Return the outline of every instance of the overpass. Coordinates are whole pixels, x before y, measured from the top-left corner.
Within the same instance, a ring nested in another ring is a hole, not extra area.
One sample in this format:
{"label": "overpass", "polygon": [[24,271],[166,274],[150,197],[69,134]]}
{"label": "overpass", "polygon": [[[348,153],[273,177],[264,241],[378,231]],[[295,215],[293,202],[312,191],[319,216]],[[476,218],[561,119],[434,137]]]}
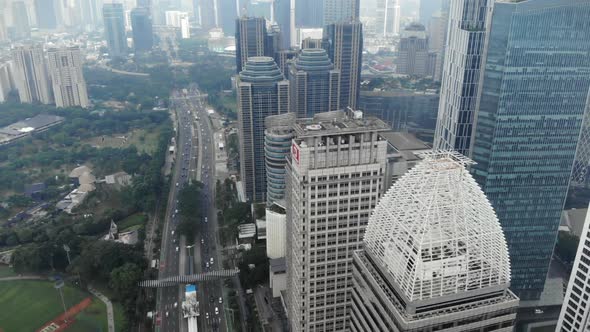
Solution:
{"label": "overpass", "polygon": [[233,277],[239,273],[239,269],[235,268],[235,269],[222,270],[218,270],[204,273],[188,275],[176,276],[153,280],[146,280],[139,282],[139,287],[154,288],[171,287],[176,286],[180,284],[187,284],[199,282],[213,281]]}

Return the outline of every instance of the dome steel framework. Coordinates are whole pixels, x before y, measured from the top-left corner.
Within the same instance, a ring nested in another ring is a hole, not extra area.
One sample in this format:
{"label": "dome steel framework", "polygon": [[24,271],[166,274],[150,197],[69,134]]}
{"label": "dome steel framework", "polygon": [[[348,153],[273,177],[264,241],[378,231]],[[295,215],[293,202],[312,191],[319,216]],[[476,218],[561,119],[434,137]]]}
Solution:
{"label": "dome steel framework", "polygon": [[508,285],[510,281],[510,262],[505,238],[497,217],[487,198],[466,168],[472,161],[455,152],[439,152],[423,153],[424,159],[393,185],[382,198],[371,216],[364,239],[367,251],[397,285],[398,289],[408,301],[419,301],[502,285]]}

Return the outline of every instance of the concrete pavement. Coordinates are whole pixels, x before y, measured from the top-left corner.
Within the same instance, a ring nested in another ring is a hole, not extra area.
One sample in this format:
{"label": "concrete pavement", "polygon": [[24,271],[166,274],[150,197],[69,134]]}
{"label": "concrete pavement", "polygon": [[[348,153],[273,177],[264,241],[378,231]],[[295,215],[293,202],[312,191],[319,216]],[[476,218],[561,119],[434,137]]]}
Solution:
{"label": "concrete pavement", "polygon": [[108,332],[115,332],[114,314],[112,302],[104,295],[97,290],[92,287],[93,286],[88,286],[88,291],[98,298],[103,302],[104,302],[107,308],[107,310]]}

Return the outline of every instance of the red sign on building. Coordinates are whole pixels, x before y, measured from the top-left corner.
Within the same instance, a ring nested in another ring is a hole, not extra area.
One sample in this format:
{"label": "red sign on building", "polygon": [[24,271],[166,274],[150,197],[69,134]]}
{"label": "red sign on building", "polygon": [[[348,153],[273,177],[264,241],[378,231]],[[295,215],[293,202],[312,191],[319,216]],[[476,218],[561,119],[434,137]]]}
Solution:
{"label": "red sign on building", "polygon": [[300,150],[298,146],[294,143],[292,145],[292,156],[293,160],[295,160],[299,165],[300,159]]}

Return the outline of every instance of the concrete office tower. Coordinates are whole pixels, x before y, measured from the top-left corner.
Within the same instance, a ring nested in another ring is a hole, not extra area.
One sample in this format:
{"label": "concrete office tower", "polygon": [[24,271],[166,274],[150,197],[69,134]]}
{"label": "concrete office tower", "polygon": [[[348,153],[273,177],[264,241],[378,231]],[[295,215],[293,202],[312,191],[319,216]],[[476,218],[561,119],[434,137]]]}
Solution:
{"label": "concrete office tower", "polygon": [[328,53],[330,59],[334,65],[336,70],[340,70],[340,99],[339,106],[342,108],[350,107],[356,109],[360,92],[360,87],[362,60],[363,39],[362,26],[361,22],[353,22],[351,23],[341,23],[328,25],[324,30],[323,44]]}
{"label": "concrete office tower", "polygon": [[190,31],[189,16],[187,12],[177,11],[165,11],[165,17],[166,25],[180,29],[180,34],[182,39],[190,38]]}
{"label": "concrete office tower", "polygon": [[362,112],[349,110],[316,114],[313,119],[300,119],[294,127],[295,135],[292,147],[291,160],[287,166],[287,191],[286,195],[287,227],[287,308],[291,331],[347,331],[348,317],[351,304],[352,270],[352,252],[361,249],[364,231],[373,210],[383,190],[383,183],[386,170],[386,153],[387,143],[379,134],[388,130],[387,124],[376,118],[363,117]]}
{"label": "concrete office tower", "polygon": [[410,23],[402,32],[400,42],[398,48],[398,54],[397,73],[402,74],[416,76],[427,76],[430,74],[429,67],[429,57],[428,40],[425,27],[418,23]]}
{"label": "concrete office tower", "polygon": [[265,47],[267,32],[264,18],[246,17],[241,17],[236,19],[236,60],[237,72],[240,73],[243,66],[250,57],[266,56],[274,56],[274,54],[266,54],[267,49]]}
{"label": "concrete office tower", "polygon": [[79,106],[83,108],[88,107],[89,103],[86,84],[84,79],[82,70],[83,64],[80,48],[76,46],[67,48],[58,49],[54,48],[48,50],[48,64],[55,100],[56,107],[70,107]]}
{"label": "concrete office tower", "polygon": [[434,140],[434,148],[442,150],[455,150],[464,155],[470,157],[473,131],[473,122],[476,115],[477,101],[480,80],[485,60],[485,52],[486,36],[489,30],[493,5],[493,0],[452,0],[450,9],[448,33],[445,50],[445,54],[440,93],[440,99],[437,123]]}
{"label": "concrete office tower", "polygon": [[291,4],[291,0],[274,0],[273,6],[274,14],[274,19],[277,23],[280,29],[281,33],[281,42],[280,49],[290,49],[291,33],[292,33],[291,28],[291,13],[290,8]]}
{"label": "concrete office tower", "polygon": [[590,59],[587,55],[590,50],[590,28],[587,24],[590,13],[590,3],[585,0],[532,0],[517,2],[496,2],[494,10],[483,79],[476,123],[472,157],[477,164],[470,169],[490,200],[504,229],[512,259],[512,289],[523,300],[538,299],[543,289],[566,196],[590,86]]}
{"label": "concrete office tower", "polygon": [[301,43],[301,49],[312,48],[322,48],[322,39],[317,39],[309,37],[305,38],[304,38]]}
{"label": "concrete office tower", "polygon": [[19,98],[22,103],[32,103],[36,102],[44,104],[49,104],[53,102],[49,76],[42,46],[23,46],[17,47],[12,50],[12,56],[14,64],[14,76],[15,84],[18,90]]}
{"label": "concrete office tower", "polygon": [[251,201],[261,202],[266,200],[267,183],[266,178],[266,168],[264,152],[265,139],[264,134],[264,121],[267,116],[285,113],[289,111],[289,82],[285,80],[273,58],[267,57],[251,57],[245,64],[237,79],[238,119],[240,142],[240,157],[241,179],[243,183],[247,199]]}
{"label": "concrete office tower", "polygon": [[288,75],[288,66],[289,62],[297,56],[299,52],[295,49],[290,49],[286,50],[281,50],[277,52],[276,52],[274,57],[276,62],[284,76],[285,76],[286,79]]}
{"label": "concrete office tower", "polygon": [[102,10],[105,34],[105,37],[110,57],[119,57],[127,55],[127,43],[125,33],[125,19],[123,7],[121,3],[105,3]]}
{"label": "concrete office tower", "polygon": [[364,237],[365,248],[354,253],[350,330],[355,331],[512,331],[519,300],[510,290],[510,260],[502,228],[488,200],[466,168],[471,162],[458,153],[433,152],[409,171],[391,187],[379,202],[370,219]]}
{"label": "concrete office tower", "polygon": [[444,60],[444,52],[448,27],[448,11],[439,11],[431,17],[428,29],[428,34],[429,52],[436,54],[436,61],[433,70],[433,79],[436,81],[440,81],[442,76],[442,71]]}
{"label": "concrete office tower", "polygon": [[[53,29],[57,28],[56,9],[54,0],[35,0],[34,4],[36,13],[37,21],[37,27],[40,29]],[[85,0],[87,2],[91,0]]]}
{"label": "concrete office tower", "polygon": [[[92,30],[101,23],[101,17],[102,0],[81,0],[80,2],[82,22],[88,29]],[[140,3],[138,1],[138,7],[141,7]]]}
{"label": "concrete office tower", "polygon": [[13,70],[12,61],[6,61],[1,63],[0,64],[0,103],[6,102],[8,98],[11,91],[13,91],[15,88],[13,77]]}
{"label": "concrete office tower", "polygon": [[340,110],[339,103],[339,88],[340,72],[335,69],[328,56],[326,50],[317,48],[319,49],[303,49],[296,59],[290,63],[289,68],[290,94],[290,111],[295,113],[299,117],[311,117],[315,114],[324,112]]}
{"label": "concrete office tower", "polygon": [[293,125],[296,119],[296,114],[292,112],[284,113],[284,114],[269,116],[264,119],[265,127],[264,147],[266,167],[267,189],[267,205],[269,206],[276,202],[284,199],[285,191],[285,166],[289,157],[290,159],[291,141],[294,136]]}
{"label": "concrete office tower", "polygon": [[28,16],[26,7],[24,1],[16,1],[12,3],[12,18],[14,30],[14,37],[16,40],[29,38],[31,30]]}
{"label": "concrete office tower", "polygon": [[359,16],[360,0],[324,0],[323,20],[323,24],[326,25],[338,23],[351,22],[358,20]]}
{"label": "concrete office tower", "polygon": [[376,34],[381,37],[395,36],[400,34],[401,12],[400,7],[399,0],[377,0],[375,11],[375,16]]}
{"label": "concrete office tower", "polygon": [[590,304],[587,299],[590,297],[590,275],[589,271],[590,267],[590,214],[587,214],[579,242],[566,293],[559,317],[556,332],[583,332],[588,331],[588,327],[590,323]]}
{"label": "concrete office tower", "polygon": [[281,49],[282,39],[280,28],[277,24],[270,24],[267,29],[267,33],[264,44],[265,49],[264,51],[264,55],[274,58],[277,52]]}
{"label": "concrete office tower", "polygon": [[266,208],[267,239],[266,244],[267,257],[270,259],[284,258],[286,254],[287,231],[286,222],[286,213],[283,201],[273,203]]}
{"label": "concrete office tower", "polygon": [[151,50],[153,46],[153,30],[149,10],[144,7],[134,8],[131,12],[131,20],[133,41],[134,49],[136,53],[142,52],[146,52]]}
{"label": "concrete office tower", "polygon": [[226,36],[231,36],[235,35],[236,31],[236,24],[235,22],[236,18],[240,16],[240,3],[235,0],[218,0],[217,4],[218,12],[218,27],[222,28]]}

